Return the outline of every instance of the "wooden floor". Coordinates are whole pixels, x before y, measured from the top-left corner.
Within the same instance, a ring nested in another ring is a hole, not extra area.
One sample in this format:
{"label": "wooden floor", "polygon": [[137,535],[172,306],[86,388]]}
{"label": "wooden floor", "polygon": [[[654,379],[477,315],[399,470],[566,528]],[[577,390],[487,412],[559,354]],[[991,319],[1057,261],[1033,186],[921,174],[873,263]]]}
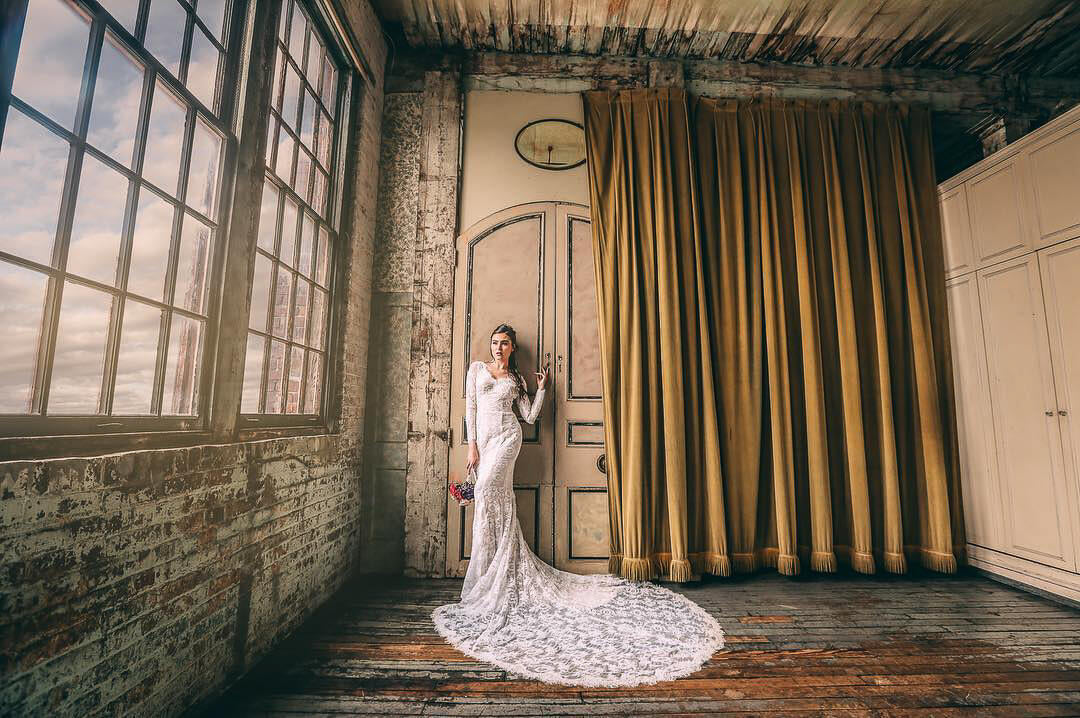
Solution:
{"label": "wooden floor", "polygon": [[206,712],[214,716],[440,715],[455,716],[642,715],[1043,716],[1080,715],[1080,612],[970,573],[957,576],[878,577],[813,575],[792,580],[767,571],[750,576],[714,580],[681,590],[717,617],[727,632],[728,645],[694,675],[676,681],[632,689],[589,689],[555,686],[510,678],[501,669],[469,659],[443,642],[435,632],[428,613],[438,605],[458,599],[459,580],[369,580],[347,587],[302,629]]}

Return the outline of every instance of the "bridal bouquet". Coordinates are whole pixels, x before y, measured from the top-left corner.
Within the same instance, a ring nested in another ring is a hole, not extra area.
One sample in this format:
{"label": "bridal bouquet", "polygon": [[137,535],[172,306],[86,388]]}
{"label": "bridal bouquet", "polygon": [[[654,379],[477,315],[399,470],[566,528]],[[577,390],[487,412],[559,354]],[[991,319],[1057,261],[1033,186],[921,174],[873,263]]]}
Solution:
{"label": "bridal bouquet", "polygon": [[449,490],[450,494],[462,505],[466,502],[474,500],[475,474],[475,470],[468,472],[466,481],[459,483],[451,483]]}

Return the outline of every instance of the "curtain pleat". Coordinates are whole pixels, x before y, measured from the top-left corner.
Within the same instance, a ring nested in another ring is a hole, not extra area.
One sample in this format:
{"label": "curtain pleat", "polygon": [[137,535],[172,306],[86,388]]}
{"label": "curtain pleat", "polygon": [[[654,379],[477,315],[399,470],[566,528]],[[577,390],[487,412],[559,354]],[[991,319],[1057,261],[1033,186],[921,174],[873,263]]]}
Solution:
{"label": "curtain pleat", "polygon": [[934,570],[954,572],[964,544],[943,271],[928,112],[917,108],[837,102],[730,101],[694,98],[675,88],[583,93],[602,364],[611,539],[610,570],[629,578],[687,580],[697,571],[725,575],[771,566],[790,576],[802,570],[835,571],[841,563],[861,572],[905,572],[910,559]]}

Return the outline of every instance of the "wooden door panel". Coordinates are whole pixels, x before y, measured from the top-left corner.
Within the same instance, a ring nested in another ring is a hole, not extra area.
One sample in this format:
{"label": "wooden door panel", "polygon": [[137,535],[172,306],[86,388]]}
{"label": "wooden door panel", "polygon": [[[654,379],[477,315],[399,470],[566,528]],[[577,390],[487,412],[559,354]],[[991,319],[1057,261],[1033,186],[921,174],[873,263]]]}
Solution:
{"label": "wooden door panel", "polygon": [[1002,533],[1002,507],[994,449],[989,390],[986,374],[986,359],[976,274],[968,274],[948,283],[947,290],[956,392],[957,420],[964,508],[968,541],[976,545],[999,550],[1004,548]]}
{"label": "wooden door panel", "polygon": [[1060,436],[1058,425],[1041,288],[1036,258],[1033,254],[979,272],[981,302],[1000,483],[1005,514],[1007,552],[1061,568],[1072,565],[1072,550],[1068,527]]}
{"label": "wooden door panel", "polygon": [[[454,429],[450,459],[450,481],[461,480],[467,449],[464,408],[464,380],[472,361],[489,361],[490,332],[501,323],[513,325],[518,337],[517,361],[532,393],[536,391],[533,372],[544,355],[552,353],[554,344],[553,281],[553,203],[538,203],[508,208],[478,223],[459,238],[455,284],[451,395],[451,425]],[[534,425],[522,423],[523,444],[515,466],[514,481],[518,512],[523,534],[531,547],[544,561],[553,562],[553,469],[554,415],[549,402]],[[472,506],[463,509],[447,495],[447,575],[465,574],[471,543]]]}
{"label": "wooden door panel", "polygon": [[1074,547],[1073,570],[1080,569],[1080,425],[1076,413],[1080,408],[1080,238],[1040,251],[1039,256],[1056,393],[1058,417],[1067,477],[1067,504],[1071,509],[1071,515],[1065,514],[1072,521]]}
{"label": "wooden door panel", "polygon": [[604,438],[600,350],[591,226],[587,208],[561,205],[558,217],[556,274],[556,299],[558,334],[556,370],[555,519],[555,565],[564,570],[586,574],[607,571],[609,525],[604,452]]}

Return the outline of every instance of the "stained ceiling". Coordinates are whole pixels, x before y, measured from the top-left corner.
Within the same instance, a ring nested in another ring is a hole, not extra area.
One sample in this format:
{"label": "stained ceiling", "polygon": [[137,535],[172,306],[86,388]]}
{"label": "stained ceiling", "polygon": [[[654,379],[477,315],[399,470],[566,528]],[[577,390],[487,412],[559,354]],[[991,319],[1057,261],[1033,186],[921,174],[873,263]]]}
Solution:
{"label": "stained ceiling", "polygon": [[400,25],[409,44],[418,48],[449,48],[514,52],[663,57],[712,58],[743,62],[774,62],[857,67],[917,67],[992,74],[1014,73],[1069,77],[1080,75],[1080,0],[418,0],[372,0],[384,21]]}

